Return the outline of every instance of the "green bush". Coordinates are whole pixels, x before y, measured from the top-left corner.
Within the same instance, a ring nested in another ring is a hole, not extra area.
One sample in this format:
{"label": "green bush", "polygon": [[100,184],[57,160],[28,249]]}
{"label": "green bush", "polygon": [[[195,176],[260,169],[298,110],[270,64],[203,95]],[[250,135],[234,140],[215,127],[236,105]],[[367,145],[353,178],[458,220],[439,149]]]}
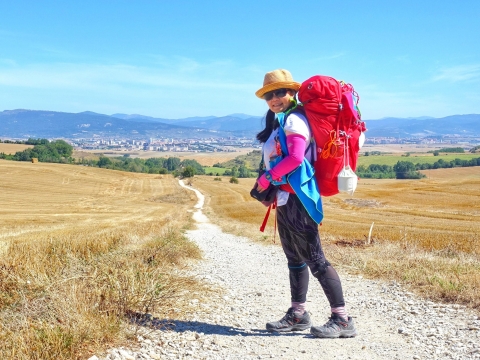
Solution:
{"label": "green bush", "polygon": [[24,143],[34,145],[34,147],[17,152],[13,155],[12,160],[21,161],[31,161],[32,158],[37,158],[41,162],[66,163],[70,162],[73,160],[71,156],[73,152],[73,147],[63,140],[50,141],[46,139],[29,139]]}
{"label": "green bush", "polygon": [[195,169],[191,166],[187,166],[182,173],[182,176],[185,178],[189,178],[194,176],[195,174]]}
{"label": "green bush", "polygon": [[406,161],[399,161],[394,165],[393,169],[396,175],[396,179],[419,179],[424,177],[426,176],[422,174],[417,171],[415,166],[412,162]]}

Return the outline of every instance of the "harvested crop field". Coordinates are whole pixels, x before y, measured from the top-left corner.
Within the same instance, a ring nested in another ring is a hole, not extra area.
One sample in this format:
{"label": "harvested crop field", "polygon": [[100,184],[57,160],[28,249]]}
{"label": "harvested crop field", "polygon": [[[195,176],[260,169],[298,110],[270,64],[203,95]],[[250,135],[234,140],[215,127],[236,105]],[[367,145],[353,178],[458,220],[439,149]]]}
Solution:
{"label": "harvested crop field", "polygon": [[33,148],[33,145],[16,144],[4,143],[0,143],[0,153],[4,153],[8,155],[11,155],[16,153],[17,152],[22,151],[28,148]]}
{"label": "harvested crop field", "polygon": [[196,200],[194,194],[180,187],[177,180],[168,175],[149,175],[70,165],[22,162],[0,160],[0,310],[0,359],[72,359],[89,358],[91,353],[107,346],[124,343],[133,335],[126,325],[127,315],[149,311],[166,316],[174,307],[180,311],[189,301],[182,295],[187,291],[191,294],[202,287],[193,279],[186,278],[177,270],[193,259],[201,257],[200,250],[183,236],[183,230],[192,224],[188,210]]}
{"label": "harvested crop field", "polygon": [[[453,249],[470,253],[479,253],[480,205],[480,167],[470,167],[424,171],[428,179],[418,180],[393,180],[361,179],[353,197],[343,194],[324,198],[324,211],[325,217],[322,223],[322,232],[338,239],[348,239],[353,240],[364,239],[368,235],[371,224],[374,223],[373,237],[379,239],[414,242],[426,249]],[[240,179],[240,184],[229,184],[227,178],[223,178],[223,182],[214,181],[212,177],[196,177],[194,182],[201,190],[205,190],[210,196],[210,206],[219,216],[259,226],[265,213],[265,208],[249,196],[249,192],[254,183],[255,179]],[[273,216],[269,221],[273,228]]]}
{"label": "harvested crop field", "polygon": [[204,166],[212,166],[217,163],[222,163],[236,158],[241,155],[245,155],[250,152],[259,149],[251,148],[242,148],[232,147],[230,151],[205,153],[207,152],[170,152],[148,151],[109,151],[92,150],[77,152],[74,153],[74,157],[81,158],[83,157],[88,158],[91,156],[96,157],[103,155],[113,157],[128,155],[133,158],[137,157],[142,159],[153,158],[161,158],[176,157],[182,160],[189,159],[195,160]]}
{"label": "harvested crop field", "polygon": [[[1,237],[5,239],[23,237],[28,238],[29,234],[47,232],[51,234],[56,231],[84,231],[98,226],[113,228],[126,225],[133,222],[146,223],[159,218],[165,218],[171,210],[169,205],[153,200],[170,193],[183,193],[177,182],[170,176],[150,175],[107,170],[80,166],[19,162],[0,160],[0,166],[2,177],[0,184],[0,221]],[[186,200],[190,199],[191,195],[185,192]]]}

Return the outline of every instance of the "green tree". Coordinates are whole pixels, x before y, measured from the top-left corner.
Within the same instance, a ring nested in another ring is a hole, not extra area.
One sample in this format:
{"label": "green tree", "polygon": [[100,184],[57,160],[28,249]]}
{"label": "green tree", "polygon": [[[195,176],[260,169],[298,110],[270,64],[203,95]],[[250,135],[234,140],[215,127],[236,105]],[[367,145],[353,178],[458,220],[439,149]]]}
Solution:
{"label": "green tree", "polygon": [[110,158],[104,156],[100,156],[99,160],[98,161],[97,166],[101,168],[106,168],[111,165],[112,165],[112,160],[111,162]]}
{"label": "green tree", "polygon": [[195,168],[192,167],[192,166],[188,166],[183,170],[182,175],[182,176],[186,178],[193,177],[194,177],[195,173]]}
{"label": "green tree", "polygon": [[394,165],[393,169],[396,175],[397,180],[398,179],[408,179],[411,172],[415,172],[415,167],[413,163],[408,161],[399,161]]}
{"label": "green tree", "polygon": [[426,176],[422,174],[417,171],[416,172],[416,167],[412,162],[406,161],[399,161],[394,165],[393,169],[395,173],[397,179],[419,179],[424,177]]}
{"label": "green tree", "polygon": [[166,168],[170,171],[172,171],[176,170],[179,166],[181,162],[182,161],[178,158],[173,157],[169,157],[167,160],[166,164]]}
{"label": "green tree", "polygon": [[69,144],[63,140],[57,140],[50,143],[55,149],[58,154],[62,157],[66,158],[71,156],[73,152],[73,147]]}
{"label": "green tree", "polygon": [[205,174],[205,170],[203,166],[195,160],[188,159],[184,159],[180,164],[180,167],[185,167],[183,168],[189,167],[193,167],[191,168],[195,169],[195,174],[197,174],[201,175]]}
{"label": "green tree", "polygon": [[238,177],[241,178],[246,178],[250,177],[250,172],[246,167],[245,165],[241,165],[238,170]]}

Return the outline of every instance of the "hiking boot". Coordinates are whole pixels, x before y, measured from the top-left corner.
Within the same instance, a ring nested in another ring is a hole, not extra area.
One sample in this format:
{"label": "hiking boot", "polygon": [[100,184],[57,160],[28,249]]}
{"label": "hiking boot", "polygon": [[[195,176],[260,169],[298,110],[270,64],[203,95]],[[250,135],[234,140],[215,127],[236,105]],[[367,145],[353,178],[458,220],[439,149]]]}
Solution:
{"label": "hiking boot", "polygon": [[328,321],[325,325],[316,327],[312,326],[310,330],[312,335],[316,337],[323,338],[344,338],[355,337],[357,334],[354,324],[353,318],[349,317],[347,322],[341,317],[336,314],[332,313],[332,314]]}
{"label": "hiking boot", "polygon": [[310,328],[312,324],[308,312],[306,311],[300,316],[294,312],[294,308],[290,307],[284,317],[280,320],[275,322],[271,322],[266,324],[266,328],[268,331],[277,332],[302,331]]}

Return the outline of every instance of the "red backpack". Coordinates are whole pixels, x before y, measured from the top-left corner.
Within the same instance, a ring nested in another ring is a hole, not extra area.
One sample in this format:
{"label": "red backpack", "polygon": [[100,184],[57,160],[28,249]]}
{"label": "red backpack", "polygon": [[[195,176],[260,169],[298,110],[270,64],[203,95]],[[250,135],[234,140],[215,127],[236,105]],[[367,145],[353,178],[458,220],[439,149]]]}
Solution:
{"label": "red backpack", "polygon": [[331,77],[316,75],[306,80],[302,83],[298,93],[298,99],[302,104],[314,138],[317,152],[314,164],[315,176],[322,196],[331,196],[339,193],[338,182],[338,174],[345,168],[349,166],[354,173],[356,169],[359,151],[364,139],[363,134],[366,130],[365,124],[362,120],[358,105],[359,98],[352,85],[337,80]]}

